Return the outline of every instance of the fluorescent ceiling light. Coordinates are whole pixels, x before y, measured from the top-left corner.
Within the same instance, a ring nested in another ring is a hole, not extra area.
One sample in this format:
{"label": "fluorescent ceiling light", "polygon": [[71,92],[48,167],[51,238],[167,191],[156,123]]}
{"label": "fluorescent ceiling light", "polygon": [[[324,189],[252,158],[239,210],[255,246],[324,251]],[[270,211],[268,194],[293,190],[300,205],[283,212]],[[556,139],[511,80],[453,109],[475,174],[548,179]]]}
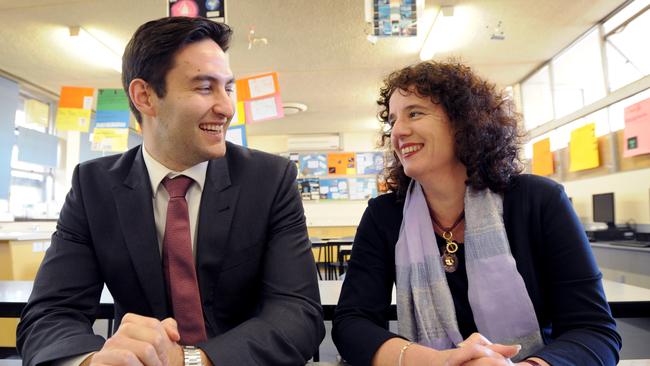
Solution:
{"label": "fluorescent ceiling light", "polygon": [[423,61],[432,59],[434,55],[448,47],[450,39],[453,34],[453,24],[454,6],[441,6],[434,19],[430,29],[422,45],[420,52],[420,59]]}
{"label": "fluorescent ceiling light", "polygon": [[79,26],[70,26],[69,31],[70,39],[73,43],[77,53],[84,56],[84,57],[94,64],[112,68],[121,74],[122,68],[122,56],[116,52],[100,40],[96,38],[83,28]]}

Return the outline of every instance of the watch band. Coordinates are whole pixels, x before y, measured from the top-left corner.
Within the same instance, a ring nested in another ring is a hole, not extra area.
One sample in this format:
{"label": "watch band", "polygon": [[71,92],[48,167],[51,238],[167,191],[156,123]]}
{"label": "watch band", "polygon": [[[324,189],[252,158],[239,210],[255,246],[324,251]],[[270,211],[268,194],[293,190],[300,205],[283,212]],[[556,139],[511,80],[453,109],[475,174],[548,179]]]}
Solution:
{"label": "watch band", "polygon": [[182,346],[183,351],[184,355],[184,366],[204,366],[202,361],[201,354],[199,349],[193,346]]}

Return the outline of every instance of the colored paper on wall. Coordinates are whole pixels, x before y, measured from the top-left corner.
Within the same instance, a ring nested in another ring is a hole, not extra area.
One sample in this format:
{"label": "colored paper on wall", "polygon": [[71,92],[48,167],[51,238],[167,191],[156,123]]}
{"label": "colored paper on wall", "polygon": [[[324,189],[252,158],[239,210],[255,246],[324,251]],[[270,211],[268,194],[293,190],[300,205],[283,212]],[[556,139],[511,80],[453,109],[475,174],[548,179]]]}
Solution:
{"label": "colored paper on wall", "polygon": [[299,191],[303,200],[320,200],[320,187],[319,178],[306,178],[304,179],[297,179],[297,183]]}
{"label": "colored paper on wall", "polygon": [[289,156],[289,160],[293,163],[295,164],[297,172],[299,177],[302,175],[300,169],[300,157],[298,153],[290,153]]}
{"label": "colored paper on wall", "polygon": [[226,132],[226,140],[241,146],[247,146],[246,126],[242,125],[243,126],[229,126]]}
{"label": "colored paper on wall", "polygon": [[112,111],[129,111],[128,97],[123,89],[98,89],[97,111],[103,110]]}
{"label": "colored paper on wall", "polygon": [[370,174],[379,174],[383,171],[384,163],[383,152],[363,152],[361,153],[356,153],[356,162],[357,174],[361,175]]}
{"label": "colored paper on wall", "polygon": [[280,93],[278,75],[274,72],[267,73],[236,80],[236,86],[238,93],[238,100],[243,101],[248,101]]}
{"label": "colored paper on wall", "polygon": [[94,91],[94,88],[76,87],[71,87],[65,86],[61,88],[60,97],[58,107],[61,108],[70,108],[85,109],[90,110],[92,107]]}
{"label": "colored paper on wall", "polygon": [[302,176],[322,176],[327,175],[327,154],[300,154],[300,172]]}
{"label": "colored paper on wall", "polygon": [[374,34],[378,36],[417,36],[417,8],[415,0],[373,0],[374,10]]}
{"label": "colored paper on wall", "polygon": [[646,99],[642,101],[629,106],[624,109],[624,119],[625,123],[624,136],[624,157],[628,157],[650,153],[650,99]]}
{"label": "colored paper on wall", "polygon": [[96,113],[95,128],[129,128],[130,112],[128,111],[106,110],[98,110]]}
{"label": "colored paper on wall", "polygon": [[322,199],[345,200],[349,199],[349,195],[348,190],[349,190],[348,183],[347,179],[320,179],[320,198]]}
{"label": "colored paper on wall", "polygon": [[352,175],[356,174],[355,153],[328,153],[328,174],[337,175]]}
{"label": "colored paper on wall", "polygon": [[92,136],[92,141],[91,150],[95,151],[116,152],[125,152],[128,148],[128,144],[129,128],[94,128]]}
{"label": "colored paper on wall", "polygon": [[230,126],[234,126],[241,125],[245,124],[246,120],[245,115],[246,117],[244,102],[239,100],[237,89],[237,85],[233,85],[233,91],[231,95],[231,98],[235,107],[234,112],[233,118],[231,119]]}
{"label": "colored paper on wall", "polygon": [[36,124],[42,126],[48,126],[49,118],[49,105],[33,99],[27,99],[25,102],[25,119],[27,123],[32,124]]}
{"label": "colored paper on wall", "polygon": [[553,154],[550,150],[550,138],[545,138],[533,144],[532,173],[538,175],[545,176],[552,175],[554,172]]}
{"label": "colored paper on wall", "polygon": [[90,120],[92,111],[90,109],[68,108],[58,108],[56,116],[56,122],[55,124],[58,131],[74,131],[89,132]]}
{"label": "colored paper on wall", "polygon": [[246,114],[245,109],[244,102],[237,102],[236,104],[235,113],[231,121],[230,126],[233,126],[244,125],[246,121]]}
{"label": "colored paper on wall", "polygon": [[225,0],[207,0],[203,1],[189,0],[169,0],[168,7],[168,12],[169,16],[204,17],[216,22],[223,23],[225,22]]}
{"label": "colored paper on wall", "polygon": [[372,178],[352,178],[348,180],[349,184],[349,199],[354,200],[366,200],[377,196],[377,184],[376,179]]}
{"label": "colored paper on wall", "polygon": [[570,149],[570,171],[573,172],[597,167],[600,165],[598,143],[595,133],[595,123],[591,123],[572,131],[569,145]]}
{"label": "colored paper on wall", "polygon": [[245,102],[246,122],[251,123],[275,119],[284,117],[284,109],[283,111],[280,95],[278,94],[270,97]]}

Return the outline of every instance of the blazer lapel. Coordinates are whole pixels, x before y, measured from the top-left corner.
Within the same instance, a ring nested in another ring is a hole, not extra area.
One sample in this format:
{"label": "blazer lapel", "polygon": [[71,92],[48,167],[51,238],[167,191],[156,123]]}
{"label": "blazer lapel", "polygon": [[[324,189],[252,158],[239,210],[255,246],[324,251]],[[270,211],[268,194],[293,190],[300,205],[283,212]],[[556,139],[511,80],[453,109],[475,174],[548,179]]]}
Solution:
{"label": "blazer lapel", "polygon": [[119,219],[130,256],[140,281],[140,286],[143,290],[152,310],[153,314],[156,318],[162,319],[168,316],[167,298],[159,248],[153,211],[151,185],[141,151],[138,151],[134,160],[130,171],[122,185],[113,187],[117,205]]}
{"label": "blazer lapel", "polygon": [[197,230],[197,271],[200,289],[205,304],[210,304],[212,300],[210,293],[212,284],[217,280],[215,276],[222,264],[228,240],[233,216],[239,193],[239,186],[231,184],[227,159],[223,157],[209,162],[207,173],[202,195],[199,213],[199,222]]}

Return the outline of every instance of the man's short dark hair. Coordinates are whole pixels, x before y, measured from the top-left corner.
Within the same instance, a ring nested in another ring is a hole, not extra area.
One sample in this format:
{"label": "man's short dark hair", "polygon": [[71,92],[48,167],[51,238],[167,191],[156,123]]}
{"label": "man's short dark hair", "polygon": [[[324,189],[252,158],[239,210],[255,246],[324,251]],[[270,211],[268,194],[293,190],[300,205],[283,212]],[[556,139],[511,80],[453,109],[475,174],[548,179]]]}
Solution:
{"label": "man's short dark hair", "polygon": [[[231,28],[224,24],[214,22],[205,18],[175,17],[168,17],[147,22],[139,27],[125,48],[122,60],[122,84],[128,96],[129,83],[134,79],[139,78],[144,80],[151,86],[158,97],[164,97],[166,93],[166,84],[165,79],[167,74],[173,67],[174,56],[186,45],[206,39],[211,39],[218,44],[224,52],[228,49],[232,33]],[[142,116],[129,97],[129,105],[138,122],[142,123]]]}

